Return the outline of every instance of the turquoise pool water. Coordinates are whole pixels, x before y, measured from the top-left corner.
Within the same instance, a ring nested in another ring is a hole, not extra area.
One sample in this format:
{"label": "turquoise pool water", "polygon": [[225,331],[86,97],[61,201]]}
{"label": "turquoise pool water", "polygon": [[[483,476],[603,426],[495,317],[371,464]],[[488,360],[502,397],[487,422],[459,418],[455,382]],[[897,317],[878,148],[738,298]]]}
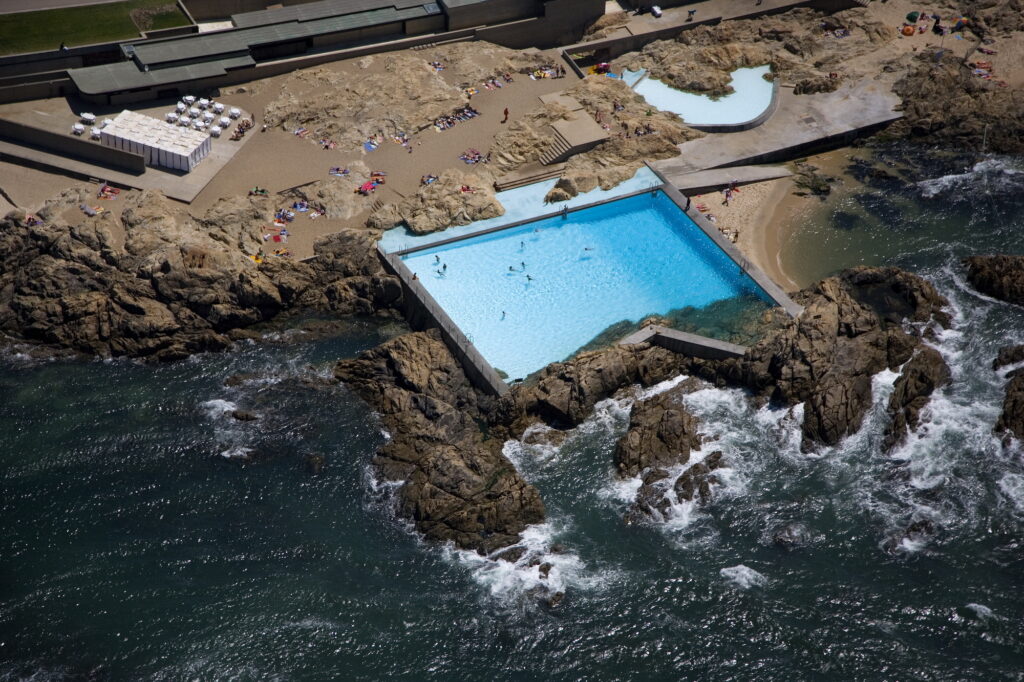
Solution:
{"label": "turquoise pool water", "polygon": [[[717,99],[678,90],[656,79],[644,77],[634,88],[635,92],[643,96],[648,103],[661,110],[677,113],[686,123],[698,125],[743,123],[755,118],[766,110],[771,103],[773,84],[763,78],[771,70],[768,65],[740,69],[733,72],[730,84],[736,92]],[[623,79],[632,86],[643,75],[643,71],[624,71]]]}
{"label": "turquoise pool water", "polygon": [[457,236],[474,233],[486,229],[533,218],[567,207],[571,208],[620,196],[662,184],[656,174],[647,167],[642,167],[631,178],[608,190],[597,188],[589,192],[582,193],[565,202],[545,203],[544,198],[557,182],[556,178],[496,193],[496,197],[505,210],[504,214],[495,218],[477,221],[466,225],[451,227],[441,232],[422,235],[415,235],[402,226],[386,231],[379,242],[386,252],[390,252],[413,248]]}
{"label": "turquoise pool water", "polygon": [[569,357],[609,327],[624,320],[636,322],[649,315],[660,314],[688,306],[700,308],[717,301],[742,296],[756,296],[768,300],[754,282],[735,265],[667,195],[659,191],[618,200],[573,213],[407,254],[402,259],[493,367],[513,378],[522,378],[548,364]]}

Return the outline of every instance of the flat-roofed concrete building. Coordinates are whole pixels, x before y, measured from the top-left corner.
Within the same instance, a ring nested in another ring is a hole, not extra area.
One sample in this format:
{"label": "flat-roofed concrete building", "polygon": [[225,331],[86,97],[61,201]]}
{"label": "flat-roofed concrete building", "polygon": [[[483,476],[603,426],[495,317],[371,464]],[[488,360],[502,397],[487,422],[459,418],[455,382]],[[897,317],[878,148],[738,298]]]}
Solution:
{"label": "flat-roofed concrete building", "polygon": [[[67,72],[81,96],[103,103],[118,103],[177,96],[187,90],[217,87],[271,75],[304,66],[301,59],[279,68],[272,66],[283,59],[308,56],[311,61],[324,52],[364,46],[369,51],[407,47],[401,40],[422,36],[438,41],[456,38],[488,40],[511,47],[546,46],[577,39],[584,26],[604,12],[604,0],[348,0],[321,0],[231,14],[232,29],[122,44],[123,61],[73,69]],[[247,1],[191,0],[184,5],[204,17],[222,7],[253,7]]]}

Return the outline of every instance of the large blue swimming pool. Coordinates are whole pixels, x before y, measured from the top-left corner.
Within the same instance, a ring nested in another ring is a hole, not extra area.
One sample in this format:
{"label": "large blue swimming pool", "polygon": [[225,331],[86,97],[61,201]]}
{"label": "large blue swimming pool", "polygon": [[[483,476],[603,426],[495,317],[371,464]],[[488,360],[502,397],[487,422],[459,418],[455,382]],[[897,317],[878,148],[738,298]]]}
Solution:
{"label": "large blue swimming pool", "polygon": [[551,362],[566,359],[613,324],[690,306],[698,308],[725,299],[747,295],[768,299],[754,282],[692,222],[667,195],[657,190],[537,222],[407,254],[402,259],[490,363],[513,379],[524,377]]}

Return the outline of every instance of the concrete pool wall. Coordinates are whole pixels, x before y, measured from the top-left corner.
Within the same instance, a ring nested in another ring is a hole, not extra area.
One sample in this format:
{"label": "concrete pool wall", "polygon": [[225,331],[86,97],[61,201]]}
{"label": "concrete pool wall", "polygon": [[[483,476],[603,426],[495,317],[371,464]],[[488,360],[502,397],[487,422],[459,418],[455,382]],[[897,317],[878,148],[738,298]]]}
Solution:
{"label": "concrete pool wall", "polygon": [[[664,177],[651,168],[664,184],[623,195],[490,228],[397,252],[389,253],[378,244],[378,254],[387,270],[399,278],[403,288],[403,303],[406,320],[415,329],[437,328],[450,350],[463,367],[471,382],[486,393],[497,396],[505,395],[509,388],[490,362],[478,350],[469,336],[455,323],[403,261],[403,255],[435,247],[440,243],[453,243],[543,220],[581,211],[598,206],[648,193],[661,193],[668,198],[770,299],[792,316],[799,315],[802,309],[759,269],[743,257],[736,248],[693,208],[687,209],[687,199],[672,186],[664,182]],[[637,342],[648,342],[690,355],[711,358],[740,354],[746,349],[714,339],[688,334],[683,342],[669,329],[659,336],[641,329],[623,341],[636,337]]]}

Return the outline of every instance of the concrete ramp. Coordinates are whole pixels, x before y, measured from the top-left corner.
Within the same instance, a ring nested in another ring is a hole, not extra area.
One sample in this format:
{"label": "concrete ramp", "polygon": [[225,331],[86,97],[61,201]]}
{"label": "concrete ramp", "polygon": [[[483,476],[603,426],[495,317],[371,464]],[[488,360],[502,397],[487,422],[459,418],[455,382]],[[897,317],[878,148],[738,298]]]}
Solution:
{"label": "concrete ramp", "polygon": [[785,161],[813,152],[844,145],[856,137],[869,134],[902,117],[901,113],[894,110],[901,100],[891,92],[888,84],[871,80],[845,84],[834,92],[795,96],[790,87],[780,86],[778,108],[773,116],[758,127],[745,131],[710,135],[678,145],[682,156],[650,164],[674,182],[684,175],[704,170],[745,165]]}
{"label": "concrete ramp", "polygon": [[682,194],[690,195],[716,191],[724,189],[734,182],[739,186],[788,177],[792,175],[791,171],[782,166],[739,166],[722,169],[714,169],[667,177]]}

